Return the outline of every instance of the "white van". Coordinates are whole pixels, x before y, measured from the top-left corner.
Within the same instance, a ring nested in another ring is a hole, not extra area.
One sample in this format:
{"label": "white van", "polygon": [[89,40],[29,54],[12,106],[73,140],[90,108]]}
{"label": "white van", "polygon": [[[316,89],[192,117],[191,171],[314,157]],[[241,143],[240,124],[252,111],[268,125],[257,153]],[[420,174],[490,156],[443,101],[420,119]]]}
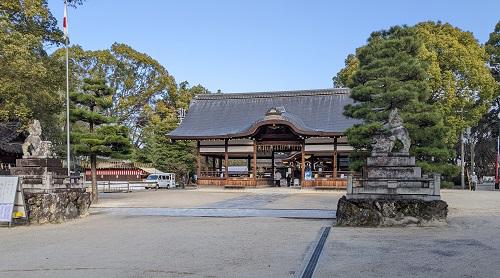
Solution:
{"label": "white van", "polygon": [[163,173],[159,174],[151,174],[147,177],[145,181],[146,183],[145,187],[146,189],[150,189],[154,188],[156,189],[163,188],[167,188],[167,189],[176,187],[175,177],[175,173]]}

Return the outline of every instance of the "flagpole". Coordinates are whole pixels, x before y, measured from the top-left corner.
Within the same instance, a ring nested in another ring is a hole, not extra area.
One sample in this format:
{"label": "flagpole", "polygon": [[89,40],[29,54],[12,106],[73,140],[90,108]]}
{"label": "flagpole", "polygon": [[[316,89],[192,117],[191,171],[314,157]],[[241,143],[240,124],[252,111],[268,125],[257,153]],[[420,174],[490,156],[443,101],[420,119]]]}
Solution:
{"label": "flagpole", "polygon": [[67,24],[67,0],[65,0],[64,3],[64,13],[65,11],[64,17],[65,39],[66,61],[66,115],[67,143],[67,172],[68,178],[71,174],[70,167],[70,161],[71,157],[70,150],[70,121],[69,92],[69,52],[68,47]]}

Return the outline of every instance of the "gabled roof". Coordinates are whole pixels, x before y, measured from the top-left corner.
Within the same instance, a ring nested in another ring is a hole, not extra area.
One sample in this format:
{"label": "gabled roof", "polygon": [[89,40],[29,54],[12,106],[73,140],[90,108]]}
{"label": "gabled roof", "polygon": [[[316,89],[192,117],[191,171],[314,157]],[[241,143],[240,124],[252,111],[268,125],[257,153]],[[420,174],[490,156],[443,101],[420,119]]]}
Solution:
{"label": "gabled roof", "polygon": [[347,129],[360,121],[348,118],[343,115],[344,106],[354,102],[349,96],[350,90],[345,88],[337,89],[327,89],[273,92],[221,94],[198,95],[192,100],[186,117],[178,128],[168,134],[171,139],[201,139],[234,138],[251,136],[260,126],[268,124],[281,124],[288,125],[294,132],[306,136],[328,136],[341,135]]}

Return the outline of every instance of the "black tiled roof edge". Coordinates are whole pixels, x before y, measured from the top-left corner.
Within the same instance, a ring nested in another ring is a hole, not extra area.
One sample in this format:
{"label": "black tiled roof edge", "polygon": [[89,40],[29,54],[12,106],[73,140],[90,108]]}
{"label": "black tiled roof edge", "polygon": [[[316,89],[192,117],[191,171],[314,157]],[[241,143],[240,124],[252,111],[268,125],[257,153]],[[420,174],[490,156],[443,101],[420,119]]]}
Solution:
{"label": "black tiled roof edge", "polygon": [[17,131],[20,126],[20,122],[1,122],[0,125],[0,142],[4,143],[8,143],[19,136],[19,134]]}
{"label": "black tiled roof edge", "polygon": [[22,154],[22,142],[11,142],[20,136],[20,133],[18,133],[18,129],[20,126],[20,122],[0,122],[0,150],[9,153]]}
{"label": "black tiled roof edge", "polygon": [[330,88],[328,89],[315,89],[303,90],[281,91],[255,92],[241,93],[232,93],[210,94],[202,94],[195,96],[195,100],[203,100],[226,99],[238,99],[261,98],[288,97],[306,96],[323,95],[339,94],[340,95],[350,95],[350,88]]}
{"label": "black tiled roof edge", "polygon": [[4,143],[0,142],[0,150],[2,150],[8,153],[21,154],[23,153],[22,146],[22,144],[20,143]]}

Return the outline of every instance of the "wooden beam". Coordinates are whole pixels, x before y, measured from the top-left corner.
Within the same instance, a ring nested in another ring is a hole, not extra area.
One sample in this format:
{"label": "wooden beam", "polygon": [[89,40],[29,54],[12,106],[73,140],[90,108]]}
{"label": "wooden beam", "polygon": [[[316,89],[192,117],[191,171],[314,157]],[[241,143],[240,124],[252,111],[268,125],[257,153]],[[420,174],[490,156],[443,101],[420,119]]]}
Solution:
{"label": "wooden beam", "polygon": [[306,144],[302,143],[301,156],[301,176],[300,185],[302,186],[304,184],[305,178],[305,145]]}
{"label": "wooden beam", "polygon": [[228,139],[225,139],[225,144],[224,161],[225,170],[224,177],[227,179],[229,177],[228,172],[228,166],[229,168],[228,161]]}
{"label": "wooden beam", "polygon": [[253,178],[256,183],[257,175],[257,148],[256,141],[254,141],[253,150],[253,170],[252,168]]}
{"label": "wooden beam", "polygon": [[216,157],[212,157],[212,167],[211,172],[212,170],[214,174],[216,171]]}
{"label": "wooden beam", "polygon": [[275,153],[273,148],[272,152],[271,161],[272,166],[271,164],[272,168],[271,166],[272,173],[271,174],[271,178],[273,181],[274,183],[275,170],[275,166],[274,168],[275,162]]}
{"label": "wooden beam", "polygon": [[209,170],[209,159],[208,155],[205,155],[205,163],[204,167],[205,173],[206,175]]}
{"label": "wooden beam", "polygon": [[337,178],[337,153],[338,152],[334,151],[332,160],[333,176],[335,178]]}
{"label": "wooden beam", "polygon": [[334,140],[334,150],[332,163],[333,171],[333,177],[336,178],[337,178],[337,137],[335,137]]}
{"label": "wooden beam", "polygon": [[197,178],[199,178],[201,173],[201,165],[200,148],[200,141],[197,141],[197,145],[196,162],[196,172]]}
{"label": "wooden beam", "polygon": [[223,163],[222,157],[219,157],[218,160],[219,175],[219,177],[222,172],[222,163],[223,165],[222,161]]}

